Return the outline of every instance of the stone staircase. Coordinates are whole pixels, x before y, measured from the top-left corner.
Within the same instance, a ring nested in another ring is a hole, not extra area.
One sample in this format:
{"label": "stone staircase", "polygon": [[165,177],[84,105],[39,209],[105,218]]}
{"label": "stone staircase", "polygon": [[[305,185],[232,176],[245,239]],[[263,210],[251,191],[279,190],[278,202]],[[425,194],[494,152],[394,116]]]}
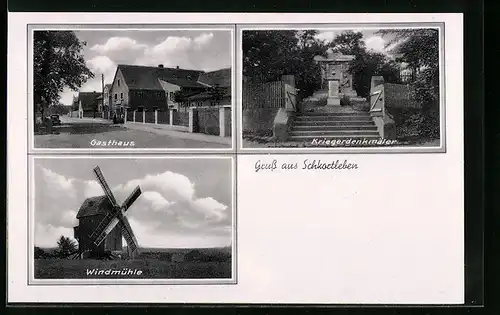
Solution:
{"label": "stone staircase", "polygon": [[303,100],[303,111],[295,117],[290,129],[289,136],[289,141],[310,141],[315,138],[328,139],[332,139],[353,138],[358,139],[367,138],[374,139],[381,138],[374,122],[368,111],[360,111],[348,106],[343,107],[339,106],[329,106],[324,102],[327,91],[317,91],[311,96]]}
{"label": "stone staircase", "polygon": [[289,139],[293,141],[307,141],[316,138],[326,138],[330,139],[335,138],[378,138],[380,137],[376,127],[369,113],[365,112],[351,113],[319,113],[311,112],[296,116],[290,131]]}

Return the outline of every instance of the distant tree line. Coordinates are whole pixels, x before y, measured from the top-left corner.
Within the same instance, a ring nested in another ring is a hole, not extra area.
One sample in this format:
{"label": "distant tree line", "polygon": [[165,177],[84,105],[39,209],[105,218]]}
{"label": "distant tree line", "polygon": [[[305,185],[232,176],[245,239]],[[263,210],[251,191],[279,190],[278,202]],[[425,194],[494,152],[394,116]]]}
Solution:
{"label": "distant tree line", "polygon": [[307,97],[321,87],[321,71],[319,65],[313,59],[317,54],[326,57],[327,50],[331,48],[335,52],[345,54],[354,55],[355,59],[350,64],[350,70],[353,75],[353,85],[358,95],[365,97],[369,95],[371,77],[375,75],[381,75],[389,82],[398,83],[400,69],[394,60],[389,59],[386,55],[369,50],[364,43],[362,33],[349,31],[343,32],[329,42],[317,38],[318,30],[273,30],[265,31],[259,30],[257,31],[244,31],[242,40],[243,56],[243,75],[251,80],[268,81],[278,80],[283,75],[294,75],[297,88],[301,97]]}
{"label": "distant tree line", "polygon": [[68,237],[61,236],[57,243],[57,247],[53,250],[45,250],[37,246],[34,247],[34,258],[37,259],[63,258],[66,258],[77,251],[77,243],[73,240]]}

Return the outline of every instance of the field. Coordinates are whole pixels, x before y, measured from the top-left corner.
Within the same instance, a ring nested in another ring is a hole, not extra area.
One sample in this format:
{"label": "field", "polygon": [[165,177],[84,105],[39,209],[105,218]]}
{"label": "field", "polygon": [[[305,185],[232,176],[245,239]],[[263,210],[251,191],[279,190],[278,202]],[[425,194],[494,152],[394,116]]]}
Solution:
{"label": "field", "polygon": [[[152,259],[118,260],[93,260],[89,259],[81,260],[59,259],[35,259],[35,279],[96,279],[101,278],[111,279],[116,278],[139,279],[220,279],[231,279],[231,262],[182,262],[178,263]],[[96,268],[103,270],[122,270],[126,268],[133,271],[140,270],[142,274],[128,275],[124,276],[120,275],[87,275],[88,271]]]}

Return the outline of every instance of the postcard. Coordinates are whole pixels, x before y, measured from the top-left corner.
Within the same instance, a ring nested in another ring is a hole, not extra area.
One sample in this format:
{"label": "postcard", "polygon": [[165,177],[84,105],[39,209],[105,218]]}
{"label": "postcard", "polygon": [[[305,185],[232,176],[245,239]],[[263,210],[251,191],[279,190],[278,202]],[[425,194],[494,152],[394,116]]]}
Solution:
{"label": "postcard", "polygon": [[133,14],[9,13],[8,56],[8,282],[8,303],[119,303],[288,304],[338,306],[389,305],[462,305],[481,300],[481,271],[472,275],[470,261],[480,267],[482,246],[467,248],[466,218],[476,215],[465,208],[464,157],[463,18],[461,14],[271,14],[179,13]]}

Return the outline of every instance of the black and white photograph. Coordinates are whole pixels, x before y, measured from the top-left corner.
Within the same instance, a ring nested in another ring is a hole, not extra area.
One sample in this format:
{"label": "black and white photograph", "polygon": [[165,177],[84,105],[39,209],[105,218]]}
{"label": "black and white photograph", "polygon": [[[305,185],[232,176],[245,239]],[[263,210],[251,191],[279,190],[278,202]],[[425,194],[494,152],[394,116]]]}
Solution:
{"label": "black and white photograph", "polygon": [[226,28],[200,29],[140,29],[31,29],[32,61],[32,94],[33,148],[38,149],[132,149],[136,148],[159,149],[230,149],[232,145],[232,131],[233,30]]}
{"label": "black and white photograph", "polygon": [[33,280],[81,279],[114,280],[222,280],[229,284],[235,279],[233,267],[233,212],[233,158],[223,157],[88,158],[78,157],[48,157],[33,159],[32,221]]}
{"label": "black and white photograph", "polygon": [[439,27],[395,28],[381,26],[377,28],[329,28],[313,29],[291,28],[287,29],[245,28],[240,29],[241,42],[242,84],[241,100],[242,108],[242,148],[388,148],[444,148],[442,90],[440,64],[441,55]]}

